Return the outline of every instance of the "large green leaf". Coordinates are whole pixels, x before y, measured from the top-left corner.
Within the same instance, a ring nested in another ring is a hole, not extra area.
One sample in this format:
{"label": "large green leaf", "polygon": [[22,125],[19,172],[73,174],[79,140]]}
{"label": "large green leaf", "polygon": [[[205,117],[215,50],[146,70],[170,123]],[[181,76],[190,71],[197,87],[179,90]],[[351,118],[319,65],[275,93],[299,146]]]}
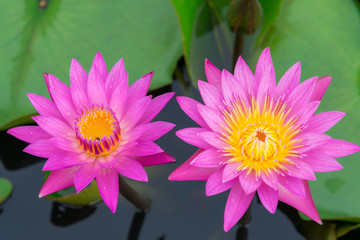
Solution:
{"label": "large green leaf", "polygon": [[[55,75],[65,82],[69,82],[68,72],[72,58],[76,58],[88,71],[94,56],[98,50],[103,54],[109,69],[123,56],[130,80],[132,82],[154,69],[155,73],[151,88],[157,88],[170,83],[172,78],[172,73],[181,54],[181,37],[175,13],[171,4],[168,0],[109,1],[103,0],[96,1],[80,0],[76,1],[68,0],[48,1],[28,0],[18,1],[0,1],[0,118],[0,128],[4,129],[6,124],[35,111],[27,99],[26,93],[31,92],[41,95],[48,95],[42,76],[43,71]],[[48,4],[44,8],[40,8],[39,3]]]}
{"label": "large green leaf", "polygon": [[233,45],[234,40],[226,21],[227,7],[231,0],[197,0],[191,1],[175,0],[171,0],[178,14],[180,24],[182,29],[183,43],[185,62],[191,79],[196,87],[197,85],[197,80],[201,79],[205,80],[204,61],[207,58],[217,66],[220,68],[231,68]]}
{"label": "large green leaf", "polygon": [[[254,65],[261,50],[268,46],[270,47],[278,80],[292,64],[300,60],[302,64],[302,80],[314,76],[333,75],[333,80],[325,95],[319,108],[319,112],[335,110],[346,112],[347,116],[327,133],[331,136],[360,144],[360,100],[359,96],[360,90],[360,19],[359,10],[356,1],[324,0],[319,1],[307,0],[294,0],[290,1],[282,1],[279,14],[275,22],[259,37],[260,43],[251,61]],[[322,218],[360,221],[360,187],[358,183],[360,179],[360,154],[355,154],[338,160],[344,166],[344,170],[327,173],[317,173],[317,181],[310,181],[311,189],[315,203]]]}

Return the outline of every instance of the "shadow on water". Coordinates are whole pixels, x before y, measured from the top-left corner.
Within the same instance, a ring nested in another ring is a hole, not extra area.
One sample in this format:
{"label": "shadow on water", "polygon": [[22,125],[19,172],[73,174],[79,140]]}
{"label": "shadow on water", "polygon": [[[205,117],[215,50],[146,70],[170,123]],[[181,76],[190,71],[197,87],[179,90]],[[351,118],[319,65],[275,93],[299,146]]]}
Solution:
{"label": "shadow on water", "polygon": [[68,206],[62,203],[54,202],[52,208],[50,220],[54,225],[64,227],[71,225],[84,219],[88,217],[94,213],[96,209],[96,207],[78,207]]}

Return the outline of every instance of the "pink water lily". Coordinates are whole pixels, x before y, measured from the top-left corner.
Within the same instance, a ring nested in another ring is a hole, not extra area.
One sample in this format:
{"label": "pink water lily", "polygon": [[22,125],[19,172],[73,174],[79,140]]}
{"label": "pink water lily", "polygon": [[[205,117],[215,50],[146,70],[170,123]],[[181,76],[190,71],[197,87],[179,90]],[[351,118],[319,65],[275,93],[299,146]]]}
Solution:
{"label": "pink water lily", "polygon": [[173,157],[164,152],[154,141],[162,136],[173,128],[175,124],[159,121],[150,123],[172,97],[175,93],[167,93],[154,98],[146,95],[153,76],[152,72],[142,77],[129,87],[128,76],[121,58],[108,73],[104,59],[98,51],[88,74],[77,61],[73,58],[70,69],[70,88],[51,74],[43,74],[52,100],[32,93],[27,94],[31,102],[40,115],[32,118],[39,126],[21,126],[10,129],[8,133],[30,144],[23,150],[28,153],[39,157],[48,158],[42,171],[52,171],[40,191],[39,198],[73,185],[78,193],[83,189],[95,178],[102,198],[112,212],[116,211],[119,189],[118,181],[119,173],[124,176],[139,181],[148,181],[144,167],[176,161]]}
{"label": "pink water lily", "polygon": [[315,207],[307,180],[315,180],[314,172],[325,172],[338,170],[343,168],[334,158],[342,157],[359,151],[360,147],[352,143],[332,138],[324,133],[337,123],[346,113],[334,111],[315,114],[321,99],[331,81],[331,77],[311,78],[300,83],[300,62],[293,65],[283,76],[277,84],[269,47],[260,55],[254,75],[241,57],[238,59],[233,75],[226,70],[220,71],[206,59],[205,70],[208,82],[197,81],[204,104],[186,97],[177,97],[182,110],[200,126],[181,130],[176,133],[182,140],[199,148],[197,152],[170,175],[169,179],[174,181],[191,180],[206,180],[206,195],[209,196],[230,190],[224,213],[224,230],[228,232],[246,211],[256,192],[264,207],[271,213],[275,212],[279,200],[296,208],[318,223],[321,223],[321,219]]}

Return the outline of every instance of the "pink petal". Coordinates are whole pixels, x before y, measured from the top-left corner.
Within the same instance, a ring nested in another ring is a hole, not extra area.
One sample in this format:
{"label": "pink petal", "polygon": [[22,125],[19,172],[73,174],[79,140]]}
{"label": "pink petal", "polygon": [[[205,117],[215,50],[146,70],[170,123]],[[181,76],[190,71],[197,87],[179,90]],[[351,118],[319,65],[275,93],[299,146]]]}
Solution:
{"label": "pink petal", "polygon": [[207,149],[196,156],[190,164],[191,166],[200,167],[211,168],[215,168],[219,167],[222,162],[222,161],[221,157],[222,153],[220,153],[215,149]]}
{"label": "pink petal", "polygon": [[252,193],[258,189],[262,182],[260,178],[257,177],[254,171],[251,171],[248,175],[246,172],[242,172],[239,177],[239,181],[246,195]]}
{"label": "pink petal", "polygon": [[168,122],[158,121],[156,122],[152,122],[144,125],[144,132],[141,137],[142,140],[154,141],[161,137],[175,127],[175,124]]}
{"label": "pink petal", "polygon": [[122,131],[121,134],[121,140],[122,144],[126,144],[132,142],[133,142],[140,138],[143,139],[142,136],[147,129],[146,123],[142,125],[136,126],[136,127],[127,131]]}
{"label": "pink petal", "polygon": [[100,166],[95,162],[91,163],[85,164],[79,167],[74,176],[74,185],[77,192],[78,193],[86,187],[97,175],[100,170]]}
{"label": "pink petal", "polygon": [[277,207],[278,201],[278,191],[271,188],[264,184],[262,184],[257,190],[258,195],[261,202],[267,210],[271,213],[275,213]]}
{"label": "pink petal", "polygon": [[206,128],[208,127],[206,123],[200,114],[197,106],[202,104],[190,98],[186,97],[178,97],[176,98],[182,110],[194,121],[201,126],[201,127]]}
{"label": "pink petal", "polygon": [[125,106],[127,102],[128,91],[128,87],[123,87],[119,85],[114,90],[112,94],[110,102],[110,106],[112,110],[115,114],[117,118],[117,119],[121,119],[124,114],[125,108]]}
{"label": "pink petal", "polygon": [[304,184],[303,180],[301,180],[297,178],[289,176],[279,176],[279,184],[288,191],[292,194],[293,194],[302,199],[306,198],[305,197],[305,191]]}
{"label": "pink petal", "polygon": [[206,77],[209,83],[220,89],[221,89],[221,71],[216,67],[207,59],[205,59],[205,71]]}
{"label": "pink petal", "polygon": [[20,127],[15,127],[8,130],[7,133],[21,140],[26,142],[31,143],[41,140],[50,138],[51,136],[43,130],[38,126],[18,126]]}
{"label": "pink petal", "polygon": [[274,95],[275,99],[283,95],[287,95],[291,92],[298,86],[300,82],[301,72],[301,63],[297,62],[290,68],[287,71],[280,80],[273,95]]}
{"label": "pink petal", "polygon": [[49,78],[48,74],[49,75],[48,73],[43,73],[43,75],[48,91],[50,96],[53,101],[53,98],[51,94],[50,87]]}
{"label": "pink petal", "polygon": [[66,168],[65,166],[64,168],[63,161],[64,157],[68,156],[67,155],[66,153],[58,153],[48,158],[45,163],[42,169],[42,171],[46,171],[59,170]]}
{"label": "pink petal", "polygon": [[73,129],[66,123],[58,118],[54,117],[53,117],[34,116],[33,119],[39,126],[42,129],[52,136],[60,137],[75,138],[75,133]]}
{"label": "pink petal", "polygon": [[307,181],[303,181],[305,190],[305,198],[303,199],[298,197],[298,196],[291,194],[291,193],[281,186],[279,186],[279,200],[291,206],[292,206],[303,213],[316,222],[320,224],[322,224],[321,218],[320,217],[317,211],[311,195],[310,189]]}
{"label": "pink petal", "polygon": [[153,72],[150,72],[142,77],[134,83],[129,87],[128,98],[128,102],[131,102],[129,103],[135,102],[140,99],[144,97],[147,93],[153,76]]}
{"label": "pink petal", "polygon": [[139,121],[139,124],[142,124],[147,123],[153,120],[157,114],[161,111],[174,95],[175,93],[173,92],[169,92],[156,97],[153,99],[151,101],[144,113],[142,117]]}
{"label": "pink petal", "polygon": [[54,155],[54,154],[62,152],[62,150],[54,146],[48,139],[43,139],[45,140],[40,140],[36,142],[32,143],[26,147],[23,151],[27,153],[31,154],[38,157],[48,158]]}
{"label": "pink petal", "polygon": [[98,69],[94,66],[93,65],[89,73],[87,85],[87,93],[89,101],[93,106],[106,106],[107,104],[107,99],[105,87],[105,79],[102,78],[101,74]]}
{"label": "pink petal", "polygon": [[241,56],[240,56],[237,61],[234,71],[234,76],[241,82],[243,82],[243,85],[247,87],[246,88],[249,93],[253,92],[254,93],[256,91],[257,87],[254,74],[253,73],[245,62],[242,58]]}
{"label": "pink petal", "polygon": [[74,185],[74,181],[73,180],[76,168],[67,168],[65,169],[59,170],[55,170],[51,172],[41,189],[39,195],[40,198],[50,194],[52,193]]}
{"label": "pink petal", "polygon": [[299,117],[297,121],[296,120],[296,124],[300,125],[305,124],[307,123],[310,118],[314,115],[320,103],[320,101],[312,101],[314,102],[307,103],[299,113]]}
{"label": "pink petal", "polygon": [[119,190],[119,178],[118,173],[114,170],[110,168],[104,169],[106,168],[101,168],[96,177],[96,181],[98,186],[99,192],[104,202],[110,209],[113,213],[115,213],[117,206]]}
{"label": "pink petal", "polygon": [[202,140],[206,142],[212,146],[218,149],[223,149],[230,146],[230,145],[223,140],[222,139],[223,136],[221,134],[214,132],[206,131],[199,133],[199,136]]}
{"label": "pink petal", "polygon": [[[307,80],[306,80],[296,87],[289,95],[288,100],[291,105],[292,103],[292,113],[298,113],[303,107],[303,106],[309,102],[311,95],[315,86],[315,84],[317,77],[314,77]],[[289,115],[290,118],[293,115]]]}
{"label": "pink petal", "polygon": [[287,174],[290,176],[301,179],[308,180],[316,180],[316,178],[314,174],[314,172],[310,166],[304,162],[300,160],[293,163],[296,165],[288,164],[284,165],[286,169]]}
{"label": "pink petal", "polygon": [[156,154],[147,156],[135,157],[133,158],[136,160],[144,167],[150,166],[176,162],[175,158],[168,154],[164,152]]}
{"label": "pink petal", "polygon": [[121,154],[130,149],[138,145],[138,142],[134,141],[136,142],[131,142],[125,143],[121,142],[116,149],[116,154],[122,153]]}
{"label": "pink petal", "polygon": [[220,168],[211,175],[208,179],[206,183],[206,195],[209,196],[215,195],[219,193],[223,192],[229,189],[234,186],[235,183],[237,183],[237,179],[235,179],[225,182],[222,181],[223,171],[224,168]]}
{"label": "pink petal", "polygon": [[230,106],[232,105],[235,99],[239,99],[243,100],[245,104],[248,104],[248,95],[247,90],[238,79],[235,78],[232,74],[225,70],[223,70],[222,75],[222,88],[224,99],[229,107]]}
{"label": "pink petal", "polygon": [[331,139],[316,149],[319,152],[327,155],[331,157],[336,158],[345,156],[350,155],[359,151],[360,151],[360,146],[357,145],[353,143],[338,139]]}
{"label": "pink petal", "polygon": [[128,156],[141,156],[157,154],[157,153],[164,152],[157,144],[151,141],[147,141],[141,140],[139,141],[137,141],[137,145],[133,147],[122,152],[121,151],[121,155]]}
{"label": "pink petal", "polygon": [[199,90],[203,100],[206,106],[210,107],[216,110],[220,110],[220,109],[223,104],[222,105],[223,98],[221,90],[213,85],[199,80],[198,83]]}
{"label": "pink petal", "polygon": [[239,173],[238,168],[240,164],[241,163],[236,162],[234,163],[229,163],[225,164],[225,165],[222,178],[222,182],[226,182],[231,180],[239,176],[240,172]]}
{"label": "pink petal", "polygon": [[62,115],[66,120],[70,126],[73,126],[74,122],[77,117],[77,113],[73,104],[70,88],[67,85],[60,81],[54,76],[50,74],[48,74],[51,94],[58,109]]}
{"label": "pink petal", "polygon": [[171,181],[177,181],[194,180],[198,180],[203,181],[208,179],[217,169],[215,168],[204,168],[194,167],[190,165],[190,163],[196,156],[202,152],[203,152],[203,150],[199,150],[196,152],[185,162],[171,173],[168,179]]}
{"label": "pink petal", "polygon": [[[257,101],[259,104],[261,111],[265,102],[266,97],[271,95],[271,94],[275,88],[276,86],[276,81],[275,76],[274,69],[271,62],[271,68],[270,66],[265,68],[261,74],[261,78],[258,87],[258,89],[256,97]],[[271,56],[270,59],[271,61]]]}
{"label": "pink petal", "polygon": [[113,166],[114,169],[122,175],[131,179],[133,179],[139,181],[147,182],[148,180],[147,174],[142,165],[137,161],[129,157],[123,156],[121,156],[121,157]]}
{"label": "pink petal", "polygon": [[248,208],[253,198],[255,192],[251,194],[247,195],[245,194],[240,185],[240,183],[235,183],[231,190],[227,200],[224,216],[224,228],[225,232],[228,232],[240,219],[244,214]]}
{"label": "pink petal", "polygon": [[325,132],[331,128],[346,115],[346,113],[334,111],[328,111],[330,112],[325,112],[317,114],[311,117],[307,124],[308,124],[307,131],[321,132],[321,133]]}
{"label": "pink petal", "polygon": [[265,84],[268,85],[272,90],[276,85],[276,81],[275,72],[269,48],[266,48],[262,53],[259,58],[256,67],[255,73],[255,77],[257,85],[258,86],[260,85],[262,81],[266,81],[270,83]]}
{"label": "pink petal", "polygon": [[[97,52],[97,53],[94,59],[92,64],[91,69],[96,68],[97,70],[101,81],[105,83],[105,81],[107,78],[108,72],[106,64],[100,52]],[[91,70],[90,71],[91,73]]]}
{"label": "pink petal", "polygon": [[186,129],[182,129],[176,132],[176,134],[179,138],[188,143],[197,147],[205,149],[212,147],[201,138],[200,139],[199,134],[207,130],[203,128],[184,128]]}
{"label": "pink petal", "polygon": [[324,154],[319,153],[315,151],[307,152],[306,154],[307,156],[302,159],[302,160],[310,166],[314,172],[326,172],[335,171],[343,169],[343,168],[335,159]]}
{"label": "pink petal", "polygon": [[300,134],[295,138],[303,141],[299,143],[302,145],[302,146],[297,149],[295,149],[299,152],[304,153],[313,149],[319,148],[319,146],[321,146],[325,144],[331,140],[331,139],[328,135],[321,133],[309,132],[305,132]]}
{"label": "pink petal", "polygon": [[79,145],[76,139],[71,139],[59,137],[57,137],[49,139],[49,142],[58,148],[64,151],[76,153],[81,153],[85,151],[79,146]]}
{"label": "pink petal", "polygon": [[319,101],[321,100],[329,85],[332,79],[332,77],[330,76],[324,76],[317,79],[316,84],[311,96],[310,101]]}
{"label": "pink petal", "polygon": [[128,75],[125,71],[125,67],[124,65],[123,58],[121,58],[113,67],[108,75],[106,79],[105,86],[106,91],[109,98],[108,97],[109,102],[113,92],[116,88],[124,89],[129,87],[128,79]]}
{"label": "pink petal", "polygon": [[198,109],[198,111],[207,124],[213,131],[221,133],[224,132],[224,126],[226,126],[226,124],[224,120],[220,114],[216,111],[210,108],[203,105],[197,105]]}
{"label": "pink petal", "polygon": [[262,181],[267,185],[275,190],[277,190],[278,186],[278,174],[272,171],[271,171],[267,174],[263,172],[262,172],[260,176],[261,176]]}
{"label": "pink petal", "polygon": [[77,61],[76,59],[72,59],[71,65],[70,68],[70,81],[72,98],[75,106],[78,111],[82,109],[88,107],[89,103],[87,95],[87,74],[83,68]]}
{"label": "pink petal", "polygon": [[106,168],[112,168],[114,164],[118,161],[118,156],[117,156],[114,154],[110,154],[97,158],[97,163],[101,166],[99,167]]}
{"label": "pink petal", "polygon": [[147,96],[142,98],[138,100],[133,104],[132,105],[124,115],[120,121],[120,128],[121,128],[125,131],[127,131],[131,129],[136,125],[143,115],[145,111],[151,100],[151,96]]}
{"label": "pink petal", "polygon": [[32,104],[39,114],[43,116],[49,116],[56,117],[61,119],[63,118],[56,105],[53,101],[49,99],[42,96],[38,96],[32,93],[28,93],[27,95]]}
{"label": "pink petal", "polygon": [[63,159],[63,165],[66,167],[70,167],[87,164],[95,161],[96,158],[86,153],[75,154],[71,153]]}

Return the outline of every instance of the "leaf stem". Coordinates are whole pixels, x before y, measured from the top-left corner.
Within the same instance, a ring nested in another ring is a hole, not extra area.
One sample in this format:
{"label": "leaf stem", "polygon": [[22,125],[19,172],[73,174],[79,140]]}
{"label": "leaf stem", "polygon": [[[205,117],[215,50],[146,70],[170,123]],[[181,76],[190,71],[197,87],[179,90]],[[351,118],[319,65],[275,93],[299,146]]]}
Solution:
{"label": "leaf stem", "polygon": [[138,208],[141,212],[145,212],[149,209],[150,205],[150,200],[141,195],[136,191],[128,184],[126,182],[123,178],[119,176],[119,192],[130,202]]}
{"label": "leaf stem", "polygon": [[234,69],[238,59],[241,54],[243,50],[244,38],[244,34],[236,33],[235,34],[235,39],[233,51],[232,68],[233,71]]}

